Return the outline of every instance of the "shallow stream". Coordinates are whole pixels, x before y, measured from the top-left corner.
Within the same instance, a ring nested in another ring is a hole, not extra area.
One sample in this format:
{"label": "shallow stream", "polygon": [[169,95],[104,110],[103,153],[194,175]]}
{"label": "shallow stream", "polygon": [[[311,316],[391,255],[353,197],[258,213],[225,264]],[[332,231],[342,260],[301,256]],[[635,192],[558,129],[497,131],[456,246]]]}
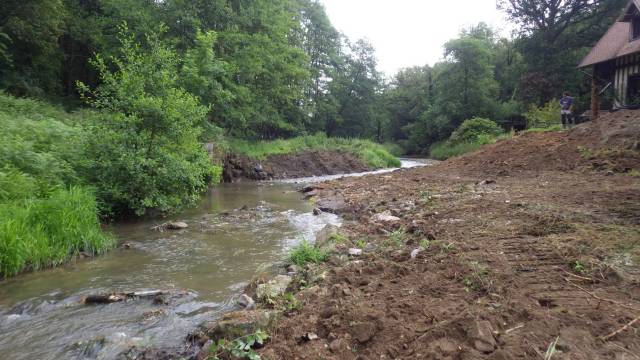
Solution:
{"label": "shallow stream", "polygon": [[[164,346],[179,345],[187,334],[203,321],[212,319],[235,308],[234,300],[254,275],[284,258],[290,249],[304,239],[313,241],[315,233],[327,224],[339,224],[339,217],[326,213],[314,217],[312,203],[302,200],[293,183],[320,181],[337,177],[329,176],[276,182],[223,184],[210,191],[199,206],[172,218],[189,224],[186,230],[159,232],[150,229],[164,221],[155,220],[116,224],[109,229],[119,238],[121,246],[108,254],[94,259],[80,260],[60,268],[23,275],[0,282],[0,359],[111,359],[133,345],[142,346],[160,344]],[[167,304],[157,304],[151,299],[139,299],[105,305],[83,305],[80,300],[87,295],[140,291],[145,290],[170,290],[174,295],[170,296]],[[429,163],[417,160],[403,160],[403,167],[423,166]]]}

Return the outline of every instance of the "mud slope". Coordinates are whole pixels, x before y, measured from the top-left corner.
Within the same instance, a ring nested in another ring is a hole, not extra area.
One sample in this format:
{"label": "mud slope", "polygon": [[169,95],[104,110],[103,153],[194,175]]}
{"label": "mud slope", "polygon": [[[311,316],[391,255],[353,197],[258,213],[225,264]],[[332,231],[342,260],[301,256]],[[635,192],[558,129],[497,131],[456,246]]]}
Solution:
{"label": "mud slope", "polygon": [[[478,152],[428,168],[403,170],[390,174],[332,181],[322,184],[317,200],[341,205],[335,209],[348,220],[342,230],[349,239],[336,246],[339,254],[345,254],[350,247],[367,244],[365,253],[358,258],[332,257],[325,280],[298,293],[302,306],[288,315],[271,331],[272,341],[260,352],[268,359],[542,359],[549,346],[557,341],[553,359],[638,359],[640,354],[640,319],[640,286],[640,178],[627,168],[637,169],[639,132],[638,112],[620,112],[565,133],[526,134],[487,147]],[[318,334],[318,340],[303,341],[303,334]],[[383,217],[375,215],[385,212],[398,218]],[[604,167],[593,166],[593,162],[605,162]]]}
{"label": "mud slope", "polygon": [[225,182],[232,182],[246,180],[258,180],[285,179],[358,172],[363,172],[371,170],[364,162],[353,154],[331,151],[314,151],[295,154],[273,155],[262,161],[254,160],[243,156],[231,155],[226,158],[223,176]]}

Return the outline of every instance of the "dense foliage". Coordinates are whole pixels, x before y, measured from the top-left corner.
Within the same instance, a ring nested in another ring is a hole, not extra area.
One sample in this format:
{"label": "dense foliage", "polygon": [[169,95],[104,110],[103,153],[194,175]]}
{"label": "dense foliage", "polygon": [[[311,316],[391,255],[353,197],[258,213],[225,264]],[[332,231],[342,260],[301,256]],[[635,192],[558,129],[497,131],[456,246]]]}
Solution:
{"label": "dense foliage", "polygon": [[82,142],[89,134],[77,124],[85,118],[82,114],[70,115],[58,109],[36,101],[15,99],[0,93],[0,124],[4,130],[0,134],[0,224],[0,276],[6,276],[30,269],[36,269],[57,265],[81,253],[92,255],[98,254],[112,247],[115,243],[112,237],[102,232],[98,217],[98,208],[93,190],[84,182],[82,170],[85,160]]}
{"label": "dense foliage", "polygon": [[179,209],[186,205],[194,204],[213,178],[219,176],[220,171],[214,172],[211,161],[199,139],[208,109],[201,105],[196,97],[178,86],[178,73],[176,53],[158,40],[156,32],[147,35],[147,50],[143,52],[125,28],[121,27],[120,39],[122,44],[120,54],[112,59],[115,69],[111,71],[103,57],[97,56],[93,62],[99,71],[102,82],[95,91],[90,92],[85,84],[81,84],[81,88],[94,106],[103,111],[103,117],[91,127],[92,136],[88,140],[88,155],[92,160],[87,168],[88,179],[98,187],[98,195],[102,202],[117,213],[132,211],[141,216],[150,208],[164,212]]}

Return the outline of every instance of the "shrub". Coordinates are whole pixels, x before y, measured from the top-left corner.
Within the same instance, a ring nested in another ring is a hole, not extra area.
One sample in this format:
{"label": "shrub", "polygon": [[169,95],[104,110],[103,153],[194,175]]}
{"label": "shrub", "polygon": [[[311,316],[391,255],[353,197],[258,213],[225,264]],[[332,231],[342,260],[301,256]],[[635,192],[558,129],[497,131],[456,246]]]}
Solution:
{"label": "shrub", "polygon": [[317,264],[325,261],[327,257],[327,253],[326,252],[311,244],[304,240],[302,243],[293,249],[288,259],[294,264],[299,266],[303,266],[309,263],[313,263]]}
{"label": "shrub", "polygon": [[542,107],[532,106],[527,112],[523,114],[527,121],[527,129],[536,128],[540,129],[549,128],[555,125],[561,125],[560,106],[558,101],[553,101],[553,100]]}
{"label": "shrub", "polygon": [[161,42],[158,34],[147,35],[147,51],[143,51],[123,25],[119,38],[121,43],[120,56],[111,60],[112,65],[98,55],[91,63],[99,70],[102,83],[95,91],[90,91],[84,84],[78,84],[89,102],[99,109],[109,111],[90,128],[93,135],[88,142],[88,154],[92,160],[86,170],[91,182],[97,185],[97,195],[109,213],[125,213],[131,211],[138,215],[144,215],[149,208],[168,213],[199,201],[200,195],[219,172],[213,169],[209,158],[199,139],[208,109],[200,104],[197,98],[178,86],[178,59],[175,51]]}
{"label": "shrub", "polygon": [[499,135],[503,132],[503,129],[494,122],[488,119],[480,118],[474,118],[465,121],[452,133],[448,141],[452,145],[457,145],[463,143],[472,143],[477,141],[482,136],[495,137]]}

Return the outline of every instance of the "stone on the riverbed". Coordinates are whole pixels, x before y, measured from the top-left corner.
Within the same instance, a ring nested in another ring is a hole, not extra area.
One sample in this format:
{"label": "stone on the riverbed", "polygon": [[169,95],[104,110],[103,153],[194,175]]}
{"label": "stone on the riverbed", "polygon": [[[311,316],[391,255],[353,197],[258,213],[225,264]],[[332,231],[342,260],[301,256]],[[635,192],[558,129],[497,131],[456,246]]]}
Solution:
{"label": "stone on the riverbed", "polygon": [[246,310],[253,310],[255,307],[255,302],[251,297],[246,294],[242,294],[239,298],[238,300],[238,304]]}
{"label": "stone on the riverbed", "polygon": [[326,226],[315,234],[315,245],[321,248],[326,246],[330,243],[332,238],[338,234],[338,227],[331,224],[327,224]]}
{"label": "stone on the riverbed", "polygon": [[300,270],[298,266],[294,264],[290,265],[289,265],[286,270],[287,270],[287,273],[291,275],[291,274],[295,274],[299,272],[299,270]]}
{"label": "stone on the riverbed", "polygon": [[266,301],[274,299],[281,295],[285,293],[287,288],[293,279],[289,276],[285,275],[279,275],[274,278],[266,283],[258,285],[256,292],[256,295],[259,300]]}
{"label": "stone on the riverbed", "polygon": [[188,224],[187,224],[184,222],[170,222],[166,224],[165,228],[169,230],[182,230],[188,228]]}
{"label": "stone on the riverbed", "polygon": [[314,208],[313,211],[313,215],[318,216],[322,214],[322,211],[318,208]]}
{"label": "stone on the riverbed", "polygon": [[239,311],[226,314],[217,321],[205,324],[205,333],[212,339],[234,339],[254,333],[259,330],[263,330],[272,325],[277,318],[278,312],[271,310],[252,310],[250,311]]}
{"label": "stone on the riverbed", "polygon": [[392,215],[390,211],[384,211],[386,212],[379,213],[373,216],[372,219],[375,223],[376,222],[395,223],[400,221],[401,219],[398,217]]}

